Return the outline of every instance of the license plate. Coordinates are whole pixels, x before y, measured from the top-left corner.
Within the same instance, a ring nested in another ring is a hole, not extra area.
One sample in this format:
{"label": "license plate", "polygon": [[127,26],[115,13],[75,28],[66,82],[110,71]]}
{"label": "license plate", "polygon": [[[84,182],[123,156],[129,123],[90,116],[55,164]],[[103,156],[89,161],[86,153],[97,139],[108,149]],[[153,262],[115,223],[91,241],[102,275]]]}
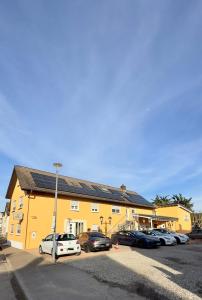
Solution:
{"label": "license plate", "polygon": [[69,248],[66,250],[74,250],[74,248]]}

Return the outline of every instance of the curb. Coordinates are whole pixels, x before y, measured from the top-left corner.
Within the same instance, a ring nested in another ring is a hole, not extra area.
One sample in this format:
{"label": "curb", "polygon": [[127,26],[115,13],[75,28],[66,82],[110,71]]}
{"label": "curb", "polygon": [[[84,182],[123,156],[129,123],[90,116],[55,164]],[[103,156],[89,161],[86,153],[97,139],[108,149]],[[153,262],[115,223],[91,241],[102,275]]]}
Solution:
{"label": "curb", "polygon": [[5,255],[6,256],[7,266],[8,271],[10,274],[11,280],[10,278],[12,288],[13,288],[14,293],[17,299],[18,300],[33,300],[33,299],[24,283],[23,279],[21,275],[18,270],[14,270],[12,266],[12,264],[9,258]]}

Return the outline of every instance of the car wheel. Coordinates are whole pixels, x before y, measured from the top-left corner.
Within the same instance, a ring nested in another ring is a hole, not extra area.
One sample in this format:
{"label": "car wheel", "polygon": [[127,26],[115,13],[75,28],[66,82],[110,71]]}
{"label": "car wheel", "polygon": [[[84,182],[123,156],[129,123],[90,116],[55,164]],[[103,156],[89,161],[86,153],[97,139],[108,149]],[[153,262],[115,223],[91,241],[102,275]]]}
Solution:
{"label": "car wheel", "polygon": [[119,244],[118,239],[115,239],[111,242],[115,245],[118,244],[118,242]]}
{"label": "car wheel", "polygon": [[81,255],[81,250],[80,252],[78,252],[74,255],[78,256]]}
{"label": "car wheel", "polygon": [[84,251],[87,253],[91,252],[90,251],[90,247],[87,245],[84,246]]}
{"label": "car wheel", "polygon": [[139,246],[143,248],[144,246],[145,248],[145,242],[142,240],[139,241]]}
{"label": "car wheel", "polygon": [[165,246],[165,242],[162,238],[161,240],[160,238],[161,246]]}
{"label": "car wheel", "polygon": [[181,243],[179,238],[176,237],[175,240],[176,238],[177,244],[180,244]]}
{"label": "car wheel", "polygon": [[44,253],[41,246],[39,246],[39,252],[40,254],[44,254]]}

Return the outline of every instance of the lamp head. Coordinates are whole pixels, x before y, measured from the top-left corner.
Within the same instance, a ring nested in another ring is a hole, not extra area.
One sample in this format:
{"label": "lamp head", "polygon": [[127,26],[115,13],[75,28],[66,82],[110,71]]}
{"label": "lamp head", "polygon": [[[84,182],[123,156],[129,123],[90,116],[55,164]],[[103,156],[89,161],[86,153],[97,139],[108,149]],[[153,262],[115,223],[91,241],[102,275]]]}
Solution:
{"label": "lamp head", "polygon": [[57,169],[62,167],[62,164],[58,162],[54,162],[56,163],[53,163],[53,166]]}

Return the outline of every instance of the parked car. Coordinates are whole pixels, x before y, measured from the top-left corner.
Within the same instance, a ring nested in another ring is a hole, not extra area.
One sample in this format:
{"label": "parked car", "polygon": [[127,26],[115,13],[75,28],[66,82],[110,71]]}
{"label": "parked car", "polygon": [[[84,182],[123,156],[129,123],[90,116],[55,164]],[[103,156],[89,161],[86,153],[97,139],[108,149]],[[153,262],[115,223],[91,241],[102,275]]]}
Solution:
{"label": "parked car", "polygon": [[116,243],[123,245],[133,246],[137,246],[149,248],[157,247],[161,245],[159,238],[151,237],[146,235],[142,232],[138,231],[120,231],[112,235],[111,239],[113,244],[117,244]]}
{"label": "parked car", "polygon": [[[71,254],[75,254],[80,255],[81,251],[81,248],[79,243],[75,236],[73,234],[69,234],[63,233],[65,234],[56,234],[56,241],[57,245],[56,252],[56,257],[63,255]],[[52,254],[53,250],[53,234],[49,234],[51,235],[46,236],[41,242],[39,246],[39,253],[41,254],[45,253]]]}
{"label": "parked car", "polygon": [[178,233],[171,231],[169,231],[165,229],[160,228],[158,229],[154,229],[154,231],[156,231],[160,232],[164,234],[169,234],[175,238],[178,245],[179,244],[184,244],[188,242],[189,241],[189,237],[188,236],[184,234]]}
{"label": "parked car", "polygon": [[200,228],[196,229],[193,229],[192,232],[191,232],[187,234],[190,239],[202,239],[202,229]]}
{"label": "parked car", "polygon": [[147,235],[152,236],[158,237],[162,246],[167,245],[175,245],[177,244],[176,239],[172,236],[168,234],[164,234],[160,232],[152,230],[146,230],[142,231],[142,232]]}
{"label": "parked car", "polygon": [[101,250],[108,250],[112,247],[111,240],[100,232],[83,232],[78,236],[78,240],[81,246],[81,249],[85,251],[86,252]]}

